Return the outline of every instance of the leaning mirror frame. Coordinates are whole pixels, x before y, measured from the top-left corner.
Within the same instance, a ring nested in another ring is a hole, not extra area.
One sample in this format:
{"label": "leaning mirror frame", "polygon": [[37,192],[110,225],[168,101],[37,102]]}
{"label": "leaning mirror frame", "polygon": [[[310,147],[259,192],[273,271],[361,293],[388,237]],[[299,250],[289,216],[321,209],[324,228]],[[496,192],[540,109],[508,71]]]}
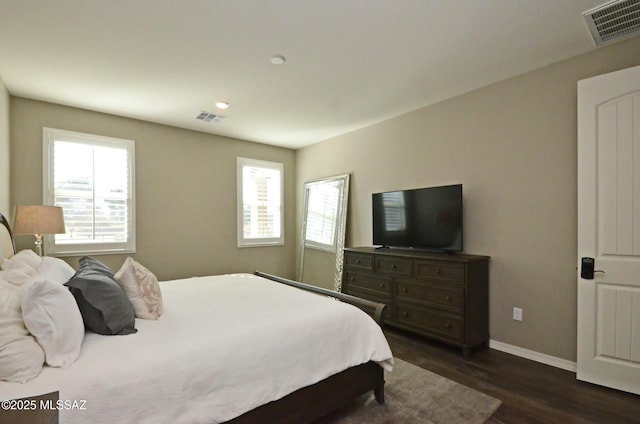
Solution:
{"label": "leaning mirror frame", "polygon": [[[344,247],[346,231],[347,210],[348,200],[350,174],[344,174],[335,176],[312,180],[304,183],[304,198],[302,222],[300,250],[300,280],[303,281],[304,272],[305,248],[335,252],[335,265],[333,285],[335,291],[341,292],[342,280]],[[326,187],[337,185],[339,186],[336,208],[336,214],[335,227],[333,233],[334,239],[331,245],[322,243],[321,240],[309,240],[307,235],[309,218],[309,209],[311,201],[319,196],[320,191],[324,187],[326,193]]]}

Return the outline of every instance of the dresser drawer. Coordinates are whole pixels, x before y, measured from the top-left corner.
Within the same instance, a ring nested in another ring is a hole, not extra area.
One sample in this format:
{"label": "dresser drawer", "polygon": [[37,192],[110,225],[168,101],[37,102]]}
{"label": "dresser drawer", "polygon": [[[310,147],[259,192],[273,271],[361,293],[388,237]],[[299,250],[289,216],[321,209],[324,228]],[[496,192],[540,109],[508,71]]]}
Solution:
{"label": "dresser drawer", "polygon": [[435,335],[456,341],[462,340],[463,332],[463,321],[462,317],[441,314],[428,309],[422,309],[398,303],[396,307],[396,320],[399,324],[417,329]]}
{"label": "dresser drawer", "polygon": [[359,291],[372,292],[384,297],[387,302],[389,301],[391,290],[391,284],[390,279],[381,277],[372,276],[349,272],[346,272],[345,282],[349,290],[354,289]]}
{"label": "dresser drawer", "polygon": [[375,292],[367,291],[362,291],[357,288],[352,287],[348,287],[344,292],[345,293],[363,299],[375,302],[380,303],[386,304],[387,306],[384,310],[383,315],[384,321],[388,322],[390,321],[391,309],[390,300],[389,296],[381,295]]}
{"label": "dresser drawer", "polygon": [[352,269],[373,271],[373,256],[364,254],[355,254],[350,252],[346,252],[344,258],[344,264],[346,269]]}
{"label": "dresser drawer", "polygon": [[377,256],[376,259],[376,272],[388,274],[409,276],[412,272],[413,265],[413,261],[406,259],[395,258],[391,257]]}
{"label": "dresser drawer", "polygon": [[427,284],[422,282],[410,281],[396,280],[395,288],[397,301],[412,301],[431,306],[439,307],[454,312],[464,312],[464,288],[442,286]]}
{"label": "dresser drawer", "polygon": [[424,278],[432,280],[445,281],[455,283],[463,284],[465,277],[465,266],[461,264],[448,263],[444,263],[432,261],[415,261],[415,276],[419,278]]}

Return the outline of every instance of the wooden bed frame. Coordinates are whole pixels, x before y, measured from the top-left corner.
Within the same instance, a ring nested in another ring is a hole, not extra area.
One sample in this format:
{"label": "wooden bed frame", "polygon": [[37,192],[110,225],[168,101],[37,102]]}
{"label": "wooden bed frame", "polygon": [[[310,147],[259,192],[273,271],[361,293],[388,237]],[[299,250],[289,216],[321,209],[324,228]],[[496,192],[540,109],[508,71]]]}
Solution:
{"label": "wooden bed frame", "polygon": [[[258,423],[281,424],[308,424],[345,405],[350,401],[372,390],[378,403],[384,403],[384,373],[382,367],[371,361],[345,370],[315,384],[300,389],[278,400],[262,405],[227,422],[227,424],[249,424]],[[352,304],[367,313],[382,327],[383,323],[382,315],[386,305],[370,301],[257,271],[255,275],[280,283]],[[34,411],[2,411],[3,418],[17,424],[58,423],[58,415],[56,410],[36,410]],[[57,392],[27,398],[31,399],[51,399],[56,400],[60,397]],[[10,228],[6,219],[0,213],[0,225],[5,226],[11,236]],[[15,250],[12,238],[11,242]]]}

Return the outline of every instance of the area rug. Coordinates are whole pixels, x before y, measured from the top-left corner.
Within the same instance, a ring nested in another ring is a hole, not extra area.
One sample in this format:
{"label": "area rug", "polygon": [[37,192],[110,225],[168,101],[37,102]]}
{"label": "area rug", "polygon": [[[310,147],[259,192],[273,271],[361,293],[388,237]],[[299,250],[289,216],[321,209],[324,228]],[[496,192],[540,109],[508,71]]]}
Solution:
{"label": "area rug", "polygon": [[385,404],[381,405],[376,402],[372,394],[365,395],[321,420],[316,424],[441,424],[483,424],[500,405],[501,401],[441,376],[396,358],[393,372],[385,374]]}

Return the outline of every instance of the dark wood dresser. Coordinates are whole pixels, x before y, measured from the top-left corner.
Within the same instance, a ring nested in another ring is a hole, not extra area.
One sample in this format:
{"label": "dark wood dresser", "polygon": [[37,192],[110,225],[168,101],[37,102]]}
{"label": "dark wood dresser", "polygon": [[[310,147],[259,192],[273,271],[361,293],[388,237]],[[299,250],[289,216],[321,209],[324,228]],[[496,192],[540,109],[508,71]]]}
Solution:
{"label": "dark wood dresser", "polygon": [[487,344],[489,338],[488,305],[489,257],[463,254],[442,254],[400,249],[376,249],[372,247],[345,248],[342,292],[389,305],[384,314],[385,324],[406,330],[461,347],[464,358],[469,358],[471,347]]}

